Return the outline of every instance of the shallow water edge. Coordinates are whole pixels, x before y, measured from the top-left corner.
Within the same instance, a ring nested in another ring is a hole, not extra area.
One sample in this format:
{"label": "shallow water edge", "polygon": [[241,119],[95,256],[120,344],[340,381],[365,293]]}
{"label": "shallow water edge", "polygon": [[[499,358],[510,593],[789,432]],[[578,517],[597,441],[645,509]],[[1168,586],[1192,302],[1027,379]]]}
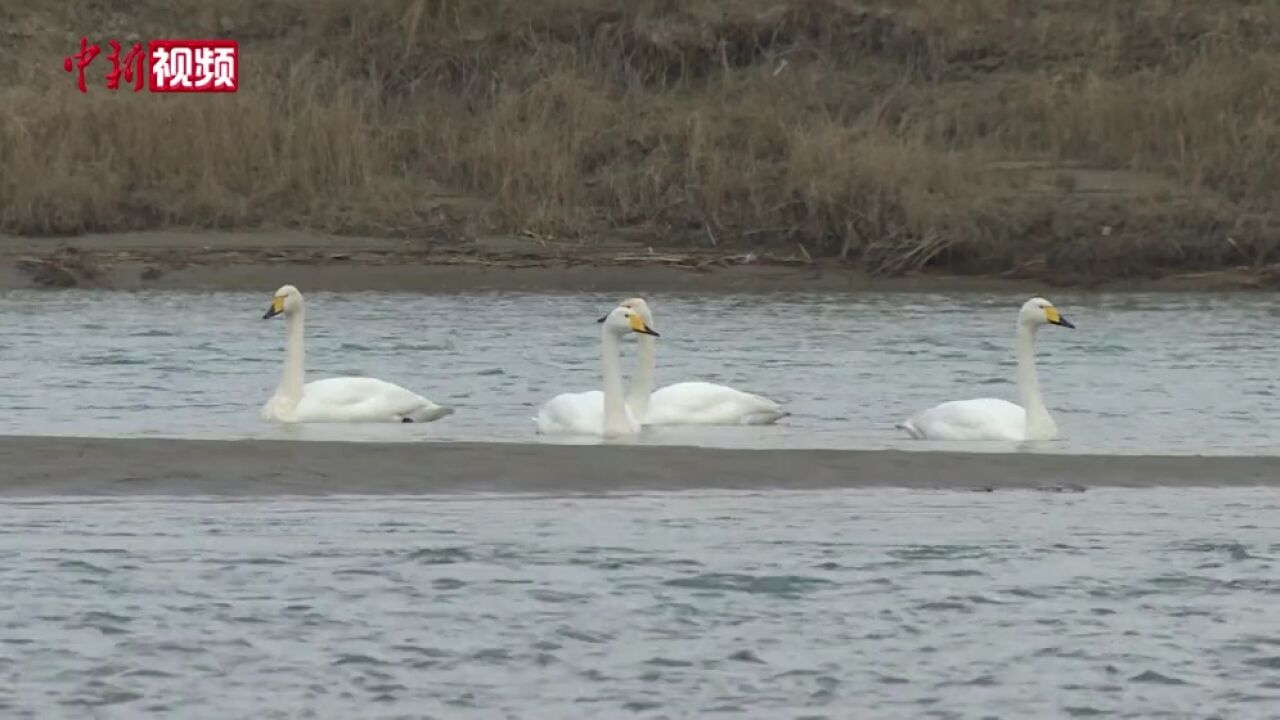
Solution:
{"label": "shallow water edge", "polygon": [[739,449],[680,446],[601,445],[580,446],[476,442],[438,443],[41,437],[9,436],[0,438],[0,496],[100,495],[401,495],[467,493],[569,493],[709,489],[815,489],[885,487],[975,490],[1016,489],[1069,490],[1102,487],[1280,486],[1280,456],[1107,455],[883,450]]}

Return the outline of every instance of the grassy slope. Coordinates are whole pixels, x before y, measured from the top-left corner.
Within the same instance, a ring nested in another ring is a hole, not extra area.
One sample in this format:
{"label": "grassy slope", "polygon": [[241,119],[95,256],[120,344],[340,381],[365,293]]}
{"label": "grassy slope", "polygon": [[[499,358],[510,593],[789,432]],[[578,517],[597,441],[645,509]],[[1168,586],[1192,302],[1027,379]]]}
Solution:
{"label": "grassy slope", "polygon": [[[341,232],[465,239],[476,233],[520,231],[574,238],[633,235],[657,244],[781,249],[844,257],[872,272],[891,274],[926,267],[965,272],[1104,278],[1280,262],[1280,3],[1264,0],[868,0],[369,0],[88,0],[72,3],[14,0],[0,10],[0,68],[7,81],[0,95],[0,231],[36,235],[174,227],[244,228],[267,224]],[[229,36],[242,42],[242,91],[232,96],[111,95],[96,77],[82,96],[60,63],[85,33],[105,47],[90,70],[105,73],[106,39]]]}

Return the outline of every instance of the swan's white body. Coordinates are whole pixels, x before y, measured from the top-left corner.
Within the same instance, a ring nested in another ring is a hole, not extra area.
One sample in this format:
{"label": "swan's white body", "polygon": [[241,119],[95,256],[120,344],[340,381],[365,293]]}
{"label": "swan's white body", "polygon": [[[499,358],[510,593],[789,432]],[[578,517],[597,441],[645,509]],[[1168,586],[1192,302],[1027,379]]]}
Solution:
{"label": "swan's white body", "polygon": [[451,414],[454,410],[436,404],[424,397],[395,384],[369,377],[335,377],[304,383],[305,369],[304,334],[305,313],[301,293],[291,286],[284,286],[277,292],[272,307],[263,318],[283,313],[286,317],[287,333],[286,356],[281,381],[274,394],[262,407],[263,420],[285,423],[349,422],[430,422]]}
{"label": "swan's white body", "polygon": [[921,412],[904,421],[900,426],[917,439],[979,440],[1008,440],[1019,441],[1027,439],[1025,410],[1017,404],[999,398],[980,398],[945,402]]}
{"label": "swan's white body", "polygon": [[[605,426],[604,393],[598,389],[575,393],[563,393],[555,396],[541,407],[535,419],[538,432],[552,434],[603,435]],[[640,426],[633,412],[623,404],[624,419],[621,424],[626,429],[616,434],[633,433],[638,431]]]}
{"label": "swan's white body", "polygon": [[638,314],[624,307],[618,307],[605,317],[601,340],[601,354],[603,377],[603,390],[558,394],[543,405],[534,419],[538,432],[586,435],[616,436],[637,433],[641,428],[634,413],[626,406],[623,390],[619,344],[622,336],[628,332],[656,335]]}
{"label": "swan's white body", "polygon": [[290,395],[277,392],[264,406],[262,416],[265,420],[292,423],[334,422],[430,422],[451,414],[452,410],[438,405],[427,399],[400,386],[374,378],[358,377],[334,377],[303,384],[301,399],[295,402]]}
{"label": "swan's white body", "polygon": [[[642,336],[639,340],[638,358],[636,370],[626,403],[643,425],[760,425],[771,424],[789,414],[776,402],[759,395],[738,390],[729,386],[699,381],[678,382],[653,391],[656,362],[656,344],[652,337]],[[653,326],[652,312],[642,298],[631,298],[623,301],[622,306],[637,310],[649,326]]]}
{"label": "swan's white body", "polygon": [[1018,441],[1055,439],[1058,434],[1057,426],[1044,404],[1036,369],[1034,341],[1036,331],[1043,324],[1055,324],[1072,327],[1047,300],[1033,298],[1023,305],[1019,315],[1016,338],[1017,372],[1016,379],[1022,406],[995,397],[945,402],[915,414],[898,425],[914,438],[969,441],[978,440],[1003,440]]}

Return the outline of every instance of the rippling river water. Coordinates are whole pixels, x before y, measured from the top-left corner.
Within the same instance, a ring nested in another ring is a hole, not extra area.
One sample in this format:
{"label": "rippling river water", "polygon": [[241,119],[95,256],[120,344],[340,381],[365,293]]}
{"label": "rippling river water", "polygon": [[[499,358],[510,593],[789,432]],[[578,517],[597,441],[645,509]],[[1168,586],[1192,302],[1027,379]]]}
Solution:
{"label": "rippling river water", "polygon": [[[0,299],[0,433],[70,435],[564,441],[535,435],[531,419],[540,404],[558,392],[599,388],[599,316],[621,298],[613,295],[307,293],[309,379],[336,374],[369,374],[402,384],[458,411],[443,421],[421,426],[318,426],[284,431],[261,422],[257,412],[278,381],[284,346],[284,322],[260,320],[275,288],[258,293],[7,292]],[[974,294],[938,295],[881,293],[853,295],[650,296],[660,332],[658,383],[705,378],[784,401],[794,415],[770,428],[662,428],[647,431],[638,442],[760,447],[943,448],[945,444],[908,441],[893,423],[939,401],[989,395],[1017,401],[1012,352],[1013,322],[1023,296]],[[1275,454],[1280,415],[1280,351],[1275,324],[1280,302],[1273,294],[1089,294],[1047,293],[1078,329],[1045,328],[1039,335],[1041,382],[1065,438],[1049,445],[1053,452]],[[1008,450],[996,442],[964,448]]]}
{"label": "rippling river water", "polygon": [[884,491],[743,494],[703,493],[564,498],[519,496],[248,501],[9,502],[0,505],[0,709],[3,717],[362,718],[660,718],[722,716],[764,718],[1267,718],[1280,706],[1280,515],[1273,490],[1092,490],[1081,494]]}

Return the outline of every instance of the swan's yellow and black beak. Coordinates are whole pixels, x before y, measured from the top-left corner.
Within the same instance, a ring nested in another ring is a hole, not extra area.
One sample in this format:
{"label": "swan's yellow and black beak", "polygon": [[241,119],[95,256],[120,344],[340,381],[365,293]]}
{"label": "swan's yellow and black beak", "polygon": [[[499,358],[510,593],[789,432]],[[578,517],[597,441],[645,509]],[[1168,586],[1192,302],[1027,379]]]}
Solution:
{"label": "swan's yellow and black beak", "polygon": [[1063,317],[1056,308],[1049,306],[1044,309],[1046,319],[1048,323],[1074,329],[1074,325]]}
{"label": "swan's yellow and black beak", "polygon": [[642,318],[637,314],[632,314],[629,318],[629,324],[632,331],[638,333],[650,335],[656,337],[660,337],[659,333],[648,327]]}
{"label": "swan's yellow and black beak", "polygon": [[269,319],[283,312],[285,299],[283,296],[278,296],[273,298],[272,304],[266,313],[264,314],[262,319]]}

